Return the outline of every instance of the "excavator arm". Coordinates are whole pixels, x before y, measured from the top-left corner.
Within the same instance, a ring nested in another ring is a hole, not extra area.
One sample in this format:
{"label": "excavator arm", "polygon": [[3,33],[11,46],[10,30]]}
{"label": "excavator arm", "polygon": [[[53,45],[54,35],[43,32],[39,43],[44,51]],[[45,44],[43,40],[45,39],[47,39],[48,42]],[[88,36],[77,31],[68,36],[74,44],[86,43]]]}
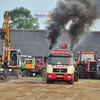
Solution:
{"label": "excavator arm", "polygon": [[9,64],[9,57],[10,43],[9,30],[9,16],[8,11],[5,11],[4,14],[4,21],[2,29],[2,30],[1,34],[0,32],[1,38],[3,41],[3,47],[2,50],[3,48],[2,55],[2,67],[7,67]]}

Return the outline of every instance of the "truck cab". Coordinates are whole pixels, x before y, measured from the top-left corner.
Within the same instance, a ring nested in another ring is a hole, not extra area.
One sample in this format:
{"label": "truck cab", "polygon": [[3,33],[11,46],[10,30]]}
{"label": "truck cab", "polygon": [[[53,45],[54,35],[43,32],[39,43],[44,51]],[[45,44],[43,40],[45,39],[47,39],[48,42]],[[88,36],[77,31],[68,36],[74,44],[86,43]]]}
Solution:
{"label": "truck cab", "polygon": [[[75,70],[73,64],[73,54],[68,50],[52,50],[49,56],[48,57],[48,62],[46,68],[46,74],[42,73],[43,75],[43,81],[45,81],[47,83],[52,83],[56,81],[64,81],[68,83],[66,84],[73,84],[74,82],[74,72]],[[78,75],[77,73],[77,77],[78,79]]]}
{"label": "truck cab", "polygon": [[33,59],[25,59],[25,61],[21,68],[22,72],[22,76],[25,77],[33,76],[33,75],[35,72],[35,58]]}
{"label": "truck cab", "polygon": [[36,58],[35,61],[35,66],[37,73],[35,74],[40,75],[41,75],[41,71],[42,67],[46,66],[46,63],[45,63],[43,58]]}

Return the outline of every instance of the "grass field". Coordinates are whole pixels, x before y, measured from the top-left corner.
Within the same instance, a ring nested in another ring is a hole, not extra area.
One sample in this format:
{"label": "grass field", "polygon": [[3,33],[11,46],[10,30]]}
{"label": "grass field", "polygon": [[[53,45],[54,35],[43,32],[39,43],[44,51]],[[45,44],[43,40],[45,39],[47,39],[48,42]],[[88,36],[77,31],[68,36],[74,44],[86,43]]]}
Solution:
{"label": "grass field", "polygon": [[36,77],[23,77],[20,79],[42,79],[41,75],[37,75]]}
{"label": "grass field", "polygon": [[100,81],[100,79],[79,79],[79,81]]}

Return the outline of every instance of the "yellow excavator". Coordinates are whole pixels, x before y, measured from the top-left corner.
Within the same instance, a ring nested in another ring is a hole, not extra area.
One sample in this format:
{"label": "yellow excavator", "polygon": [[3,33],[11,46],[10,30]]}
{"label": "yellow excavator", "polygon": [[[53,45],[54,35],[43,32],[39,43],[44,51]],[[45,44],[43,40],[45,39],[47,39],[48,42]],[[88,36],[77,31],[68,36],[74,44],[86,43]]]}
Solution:
{"label": "yellow excavator", "polygon": [[13,49],[11,48],[10,50],[10,41],[9,26],[9,16],[8,11],[5,11],[4,14],[4,21],[2,29],[2,32],[0,32],[1,39],[3,44],[2,45],[2,59],[0,60],[2,63],[0,69],[0,78],[3,79],[12,79],[12,78],[16,79],[21,78],[21,68],[20,70],[21,66],[21,51],[20,49],[16,50],[17,49]]}

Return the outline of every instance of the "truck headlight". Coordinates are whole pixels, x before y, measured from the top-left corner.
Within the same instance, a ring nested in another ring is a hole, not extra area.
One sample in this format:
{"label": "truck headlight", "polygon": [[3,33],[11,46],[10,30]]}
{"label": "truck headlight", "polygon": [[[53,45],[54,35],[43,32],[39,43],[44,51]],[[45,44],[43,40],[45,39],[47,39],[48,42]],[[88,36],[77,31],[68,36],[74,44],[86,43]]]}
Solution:
{"label": "truck headlight", "polygon": [[71,78],[71,76],[68,76],[68,78]]}
{"label": "truck headlight", "polygon": [[49,75],[49,77],[52,77],[52,75]]}
{"label": "truck headlight", "polygon": [[12,71],[12,69],[9,69],[9,71]]}
{"label": "truck headlight", "polygon": [[0,71],[3,71],[3,68],[0,68]]}

